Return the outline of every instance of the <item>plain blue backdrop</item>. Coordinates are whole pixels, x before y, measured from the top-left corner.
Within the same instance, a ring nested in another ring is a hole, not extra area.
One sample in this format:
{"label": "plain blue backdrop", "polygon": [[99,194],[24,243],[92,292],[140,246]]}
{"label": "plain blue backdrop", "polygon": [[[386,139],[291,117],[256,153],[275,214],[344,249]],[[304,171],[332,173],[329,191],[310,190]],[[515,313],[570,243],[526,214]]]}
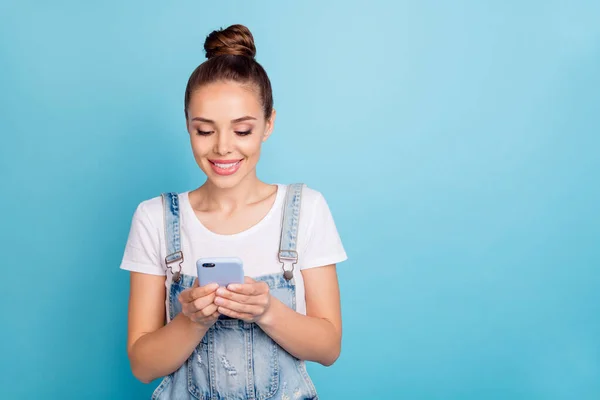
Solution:
{"label": "plain blue backdrop", "polygon": [[305,182],[327,198],[350,259],[339,268],[343,302],[344,331],[342,356],[333,367],[308,366],[323,399],[599,399],[600,393],[600,7],[597,1],[390,1],[216,2],[102,1],[3,1],[0,5],[0,120],[2,301],[6,312],[0,331],[0,399],[147,399],[155,386],[137,383],[129,369],[125,350],[128,274],[118,269],[133,212],[139,202],[165,191],[183,191],[201,184],[204,179],[191,154],[184,123],[183,96],[188,75],[204,59],[203,42],[209,31],[235,23],[247,24],[255,36],[258,60],[271,75],[278,118],[274,134],[264,147],[258,173],[266,182]]}

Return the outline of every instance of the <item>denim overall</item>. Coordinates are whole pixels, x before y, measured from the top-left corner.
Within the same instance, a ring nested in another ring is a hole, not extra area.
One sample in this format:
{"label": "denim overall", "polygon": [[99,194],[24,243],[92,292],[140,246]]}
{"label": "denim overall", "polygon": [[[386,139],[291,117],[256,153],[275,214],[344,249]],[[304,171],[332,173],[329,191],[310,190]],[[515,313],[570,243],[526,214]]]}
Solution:
{"label": "denim overall", "polygon": [[[306,371],[305,363],[291,355],[265,334],[257,324],[231,318],[221,315],[214,325],[210,328],[189,358],[178,370],[165,377],[153,393],[152,399],[246,399],[259,400],[275,398],[287,400],[318,399],[316,390]],[[293,184],[288,187],[283,212],[279,256],[283,272],[253,278],[268,283],[272,295],[289,307],[295,310],[295,285],[293,277],[293,267],[298,259],[296,248],[303,184]],[[169,305],[168,310],[171,320],[181,311],[181,305],[178,301],[179,293],[193,285],[196,277],[180,273],[183,256],[180,245],[180,211],[177,193],[166,193],[162,195],[165,214],[165,232],[167,250],[166,265],[172,271],[172,264],[179,264],[174,273],[169,293]]]}

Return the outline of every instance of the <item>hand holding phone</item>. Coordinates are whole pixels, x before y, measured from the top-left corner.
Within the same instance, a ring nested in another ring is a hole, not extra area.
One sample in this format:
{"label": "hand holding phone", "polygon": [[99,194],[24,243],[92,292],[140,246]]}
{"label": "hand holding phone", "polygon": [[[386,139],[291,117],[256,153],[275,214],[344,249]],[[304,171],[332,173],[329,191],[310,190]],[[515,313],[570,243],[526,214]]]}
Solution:
{"label": "hand holding phone", "polygon": [[217,311],[217,306],[213,303],[216,296],[215,292],[218,287],[216,284],[211,284],[201,287],[198,286],[198,281],[196,280],[193,286],[181,292],[178,299],[182,307],[182,313],[192,321],[209,329],[216,321],[220,315]]}
{"label": "hand holding phone", "polygon": [[251,323],[255,322],[260,323],[273,319],[269,312],[271,301],[270,289],[267,283],[262,281],[256,281],[249,277],[245,277],[245,284],[237,284],[226,287],[217,288],[215,302],[218,307],[217,312],[228,317],[239,319]]}

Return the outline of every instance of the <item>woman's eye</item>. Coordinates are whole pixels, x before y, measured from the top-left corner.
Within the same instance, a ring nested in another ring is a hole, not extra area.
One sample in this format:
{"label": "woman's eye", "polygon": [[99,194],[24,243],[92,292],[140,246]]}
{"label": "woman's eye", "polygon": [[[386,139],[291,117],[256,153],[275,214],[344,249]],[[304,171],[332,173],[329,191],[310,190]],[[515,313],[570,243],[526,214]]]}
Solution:
{"label": "woman's eye", "polygon": [[[252,130],[249,130],[245,131],[235,131],[236,134],[240,136],[244,136],[248,135],[252,133]],[[207,131],[197,130],[197,134],[203,136],[207,136],[213,133],[213,131]]]}

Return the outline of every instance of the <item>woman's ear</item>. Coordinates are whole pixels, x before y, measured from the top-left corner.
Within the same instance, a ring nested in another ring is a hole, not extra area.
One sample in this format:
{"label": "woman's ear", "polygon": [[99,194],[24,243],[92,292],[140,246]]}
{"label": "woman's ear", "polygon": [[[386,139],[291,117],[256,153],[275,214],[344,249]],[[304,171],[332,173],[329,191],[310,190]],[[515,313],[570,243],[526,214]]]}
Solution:
{"label": "woman's ear", "polygon": [[262,140],[264,142],[269,138],[273,131],[276,117],[276,111],[277,110],[273,109],[270,117],[266,122],[265,131]]}

